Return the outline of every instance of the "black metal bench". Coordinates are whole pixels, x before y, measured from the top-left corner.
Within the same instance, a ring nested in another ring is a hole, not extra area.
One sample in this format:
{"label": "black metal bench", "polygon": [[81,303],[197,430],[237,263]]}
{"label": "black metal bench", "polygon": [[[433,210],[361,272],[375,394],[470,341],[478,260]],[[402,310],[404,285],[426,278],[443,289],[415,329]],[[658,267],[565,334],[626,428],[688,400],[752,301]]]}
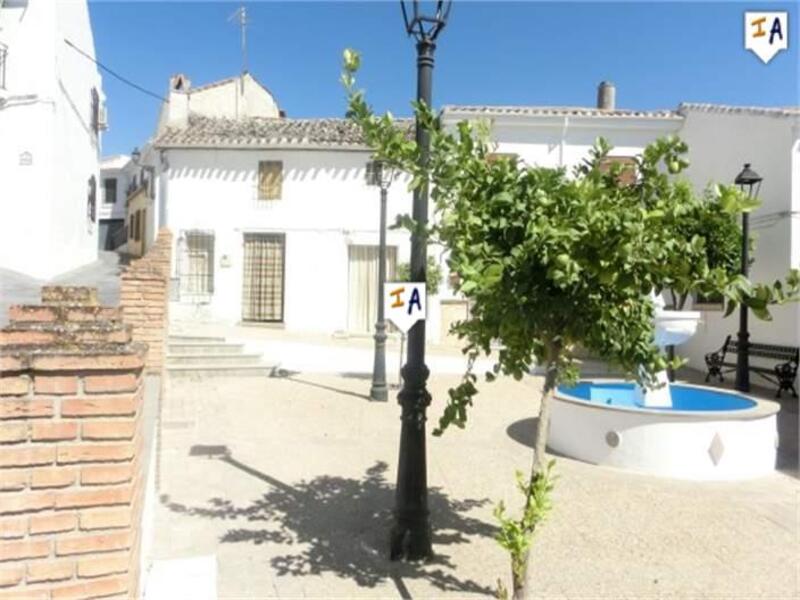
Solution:
{"label": "black metal bench", "polygon": [[[749,365],[749,370],[759,375],[768,381],[779,387],[775,396],[779,399],[783,390],[790,391],[796,399],[798,394],[794,386],[794,381],[797,374],[800,357],[800,348],[796,347],[765,344],[750,342],[748,346],[748,353],[750,357],[782,361],[770,368],[753,365]],[[720,350],[705,354],[705,360],[708,370],[705,380],[707,383],[712,376],[718,377],[720,382],[724,381],[723,374],[732,372],[736,370],[736,361],[726,362],[725,357],[730,354],[737,355],[738,351],[738,343],[729,334]]]}

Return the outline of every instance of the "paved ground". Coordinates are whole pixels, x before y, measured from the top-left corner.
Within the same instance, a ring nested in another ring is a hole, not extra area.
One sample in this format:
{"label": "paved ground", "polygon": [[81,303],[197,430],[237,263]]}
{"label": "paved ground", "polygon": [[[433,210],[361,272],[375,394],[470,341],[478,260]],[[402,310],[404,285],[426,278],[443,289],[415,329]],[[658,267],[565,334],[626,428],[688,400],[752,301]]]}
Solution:
{"label": "paved ground", "polygon": [[50,284],[77,285],[94,287],[98,288],[98,299],[101,304],[110,306],[117,305],[119,298],[119,275],[121,268],[119,262],[119,256],[114,252],[100,252],[97,261],[75,270],[60,275],[48,281],[39,280],[17,272],[0,269],[0,328],[7,323],[8,307],[14,304],[39,304],[41,299],[41,286]]}
{"label": "paved ground", "polygon": [[[155,558],[216,557],[219,598],[379,597],[384,598],[489,597],[499,576],[508,581],[508,559],[494,541],[493,507],[500,498],[517,507],[513,470],[528,468],[539,377],[520,382],[501,380],[487,387],[477,400],[467,429],[429,440],[429,485],[436,560],[423,566],[392,563],[385,559],[397,454],[400,410],[396,403],[369,403],[365,397],[370,381],[354,376],[296,373],[289,378],[177,380],[168,382],[162,418],[160,502],[157,510]],[[554,512],[536,540],[533,576],[539,598],[741,598],[799,598],[800,483],[791,473],[779,472],[762,480],[734,483],[693,483],[639,476],[559,458]],[[447,387],[457,382],[455,375],[433,378],[431,421],[440,414]]]}

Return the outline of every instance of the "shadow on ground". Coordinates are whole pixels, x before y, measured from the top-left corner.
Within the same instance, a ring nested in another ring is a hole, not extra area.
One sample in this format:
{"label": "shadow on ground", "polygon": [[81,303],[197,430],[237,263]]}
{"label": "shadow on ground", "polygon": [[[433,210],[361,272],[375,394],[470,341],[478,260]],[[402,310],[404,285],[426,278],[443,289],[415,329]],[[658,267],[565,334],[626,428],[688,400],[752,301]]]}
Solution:
{"label": "shadow on ground", "polygon": [[216,497],[209,500],[206,506],[191,507],[172,502],[167,495],[160,498],[169,510],[201,518],[225,520],[244,520],[252,525],[245,527],[233,527],[220,536],[221,543],[278,544],[288,550],[271,558],[271,565],[278,576],[302,576],[329,573],[355,581],[360,587],[373,587],[391,579],[403,598],[411,598],[403,579],[423,579],[441,590],[494,596],[494,590],[469,579],[454,576],[455,566],[444,551],[448,545],[470,543],[470,536],[494,536],[497,528],[467,514],[473,509],[487,505],[488,499],[453,500],[436,488],[429,489],[429,506],[434,527],[433,539],[436,555],[430,562],[414,564],[388,561],[388,536],[392,521],[391,508],[394,504],[394,488],[386,480],[387,464],[378,461],[359,479],[331,476],[322,476],[289,485],[236,460],[224,446],[193,446],[189,455],[216,458],[264,482],[269,486],[261,498],[247,505],[237,505],[229,499]]}

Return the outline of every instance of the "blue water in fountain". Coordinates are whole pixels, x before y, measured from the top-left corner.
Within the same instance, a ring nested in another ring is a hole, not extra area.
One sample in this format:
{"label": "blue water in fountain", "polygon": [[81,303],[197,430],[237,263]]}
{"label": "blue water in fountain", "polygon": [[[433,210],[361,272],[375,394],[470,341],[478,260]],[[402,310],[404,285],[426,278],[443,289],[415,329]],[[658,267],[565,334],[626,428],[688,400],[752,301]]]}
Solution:
{"label": "blue water in fountain", "polygon": [[[656,410],[693,411],[729,411],[742,410],[754,407],[756,403],[752,400],[743,396],[732,393],[726,393],[707,388],[701,388],[676,384],[670,384],[670,393],[672,401],[672,407],[660,407]],[[584,381],[578,383],[574,386],[559,386],[558,391],[567,395],[596,404],[650,410],[637,402],[635,384],[631,382],[609,382],[605,383]]]}

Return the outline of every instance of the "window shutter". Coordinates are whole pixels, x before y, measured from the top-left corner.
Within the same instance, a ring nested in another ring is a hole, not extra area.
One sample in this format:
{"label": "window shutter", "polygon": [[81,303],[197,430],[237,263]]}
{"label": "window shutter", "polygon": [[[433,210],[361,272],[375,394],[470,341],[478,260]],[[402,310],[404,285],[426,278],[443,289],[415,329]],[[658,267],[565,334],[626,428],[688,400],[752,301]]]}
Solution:
{"label": "window shutter", "polygon": [[281,198],[282,191],[283,161],[260,161],[258,171],[258,198],[264,200],[273,200]]}

